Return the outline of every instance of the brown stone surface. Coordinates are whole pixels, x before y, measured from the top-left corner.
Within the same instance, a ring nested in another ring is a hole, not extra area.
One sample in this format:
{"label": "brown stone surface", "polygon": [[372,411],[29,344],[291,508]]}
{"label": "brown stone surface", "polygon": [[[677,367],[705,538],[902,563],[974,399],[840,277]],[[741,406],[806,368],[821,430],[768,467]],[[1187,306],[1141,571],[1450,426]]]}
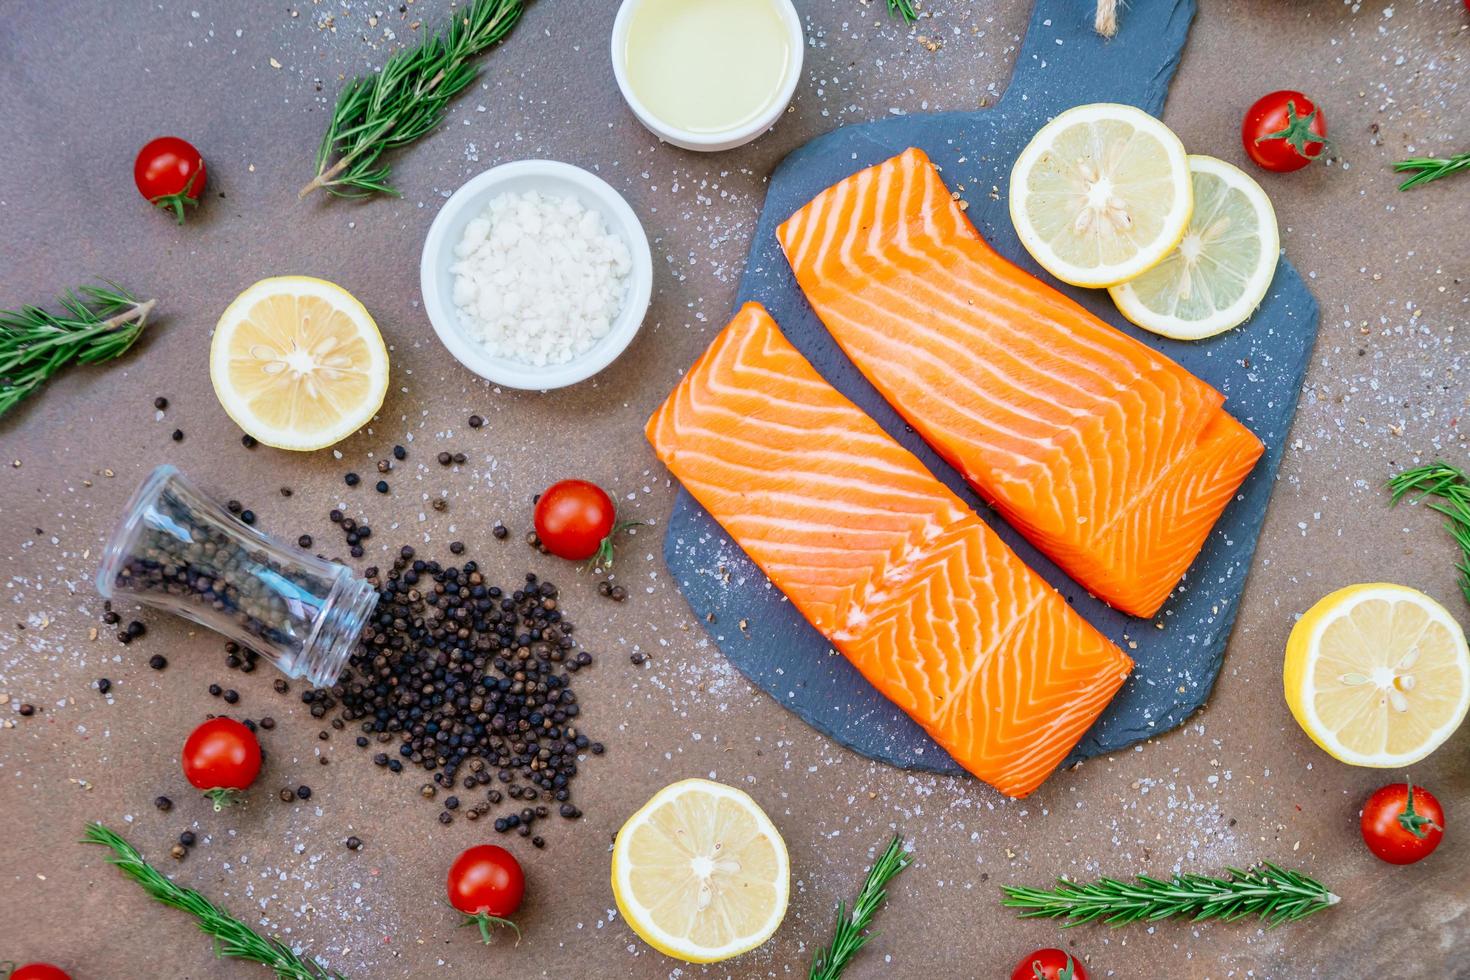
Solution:
{"label": "brown stone surface", "polygon": [[[1067,943],[1098,977],[1467,977],[1460,953],[1470,933],[1464,816],[1470,809],[1465,731],[1414,771],[1450,808],[1450,838],[1423,866],[1395,870],[1365,853],[1354,827],[1360,801],[1390,775],[1346,768],[1319,752],[1294,725],[1279,695],[1279,655],[1295,614],[1338,585],[1381,577],[1425,588],[1465,619],[1440,521],[1423,509],[1388,512],[1379,484],[1396,467],[1440,454],[1466,464],[1469,177],[1399,195],[1387,163],[1408,153],[1465,148],[1467,16],[1460,2],[1204,2],[1166,114],[1190,148],[1240,163],[1239,114],[1266,89],[1299,86],[1325,105],[1347,163],[1262,179],[1279,209],[1285,248],[1322,303],[1322,336],[1224,671],[1211,705],[1180,732],[1056,777],[1028,801],[1009,802],[974,781],[912,776],[853,757],[810,731],[726,666],[662,571],[657,523],[626,546],[620,579],[633,595],[620,607],[596,596],[592,580],[524,548],[531,496],[551,480],[575,474],[618,488],[630,515],[662,522],[673,490],[641,438],[642,421],[727,316],[766,175],[785,152],[833,126],[889,113],[973,107],[1003,89],[1029,5],[929,0],[930,18],[910,32],[857,0],[802,1],[811,47],[796,105],[771,134],[738,152],[703,157],[656,144],[622,107],[607,57],[612,0],[541,0],[435,135],[391,159],[402,200],[296,202],[341,74],[366,71],[448,4],[281,3],[14,3],[0,7],[0,306],[47,302],[60,288],[105,275],[159,300],[158,321],[136,352],[109,368],[73,370],[0,423],[0,720],[0,958],[51,958],[84,978],[263,977],[258,966],[218,961],[182,914],[156,906],[75,839],[91,818],[120,829],[169,872],[352,976],[796,977],[828,933],[834,901],[852,894],[874,847],[896,830],[911,840],[918,862],[894,887],[877,937],[850,977],[999,977],[1031,946]],[[372,557],[405,542],[435,554],[456,537],[503,583],[532,568],[556,579],[598,665],[578,678],[586,730],[609,745],[575,784],[585,820],[550,822],[543,853],[512,839],[531,876],[523,944],[481,948],[442,903],[442,873],[458,849],[495,836],[484,823],[440,826],[414,775],[386,776],[340,733],[325,743],[300,701],[271,691],[272,672],[228,673],[218,639],[157,614],[134,646],[88,637],[101,612],[91,581],[99,548],[128,493],[151,467],[166,460],[255,509],[265,530],[336,544],[324,513],[342,501],[374,524]],[[555,157],[596,170],[627,195],[654,240],[655,304],[632,350],[596,381],[550,395],[494,391],[461,369],[437,343],[418,306],[419,243],[443,196],[486,166],[523,157]],[[667,781],[710,775],[751,791],[783,829],[795,867],[791,912],[771,944],[725,966],[689,969],[649,951],[611,911],[607,848],[622,818]],[[375,315],[392,348],[394,383],[378,421],[331,454],[243,450],[207,383],[208,332],[229,299],[255,279],[284,272],[325,276],[351,289]],[[1263,858],[1311,870],[1342,894],[1343,905],[1308,924],[1267,932],[1253,922],[1060,931],[998,908],[998,883],[1244,865]],[[181,780],[176,755],[187,729],[220,704],[204,692],[215,680],[240,689],[245,716],[274,715],[267,766],[249,806],[217,816]],[[209,200],[182,230],[146,207],[129,180],[135,149],[162,132],[190,137],[210,162]],[[367,472],[396,441],[410,445],[388,497],[341,485],[344,470]],[[174,835],[191,827],[202,841],[182,864],[167,857]],[[452,473],[431,462],[438,449],[467,452],[470,464]],[[311,803],[281,805],[275,791],[306,781]],[[443,490],[451,507],[434,514],[422,497]],[[515,533],[503,544],[488,533],[498,517]],[[151,806],[160,792],[177,801],[167,816]],[[145,666],[155,652],[171,660],[162,674]]]}

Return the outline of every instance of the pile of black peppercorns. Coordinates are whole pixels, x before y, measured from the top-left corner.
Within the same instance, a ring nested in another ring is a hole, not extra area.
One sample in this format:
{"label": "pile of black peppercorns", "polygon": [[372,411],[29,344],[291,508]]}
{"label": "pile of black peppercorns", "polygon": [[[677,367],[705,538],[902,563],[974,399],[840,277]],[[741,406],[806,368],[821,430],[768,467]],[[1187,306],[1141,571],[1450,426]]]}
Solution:
{"label": "pile of black peppercorns", "polygon": [[[528,573],[523,586],[510,592],[487,584],[475,561],[446,565],[416,558],[414,548],[404,546],[385,576],[373,567],[365,575],[380,593],[377,607],[343,676],[331,689],[304,692],[314,716],[340,704],[344,720],[360,723],[359,747],[397,743],[396,751],[375,751],[374,764],[394,773],[411,763],[435,774],[419,791],[427,800],[458,787],[460,795],[445,796],[439,821],[450,824],[456,814],[475,821],[509,798],[522,807],[494,820],[495,830],[531,837],[533,824],[555,812],[570,820],[582,815],[569,799],[579,752],[602,753],[603,745],[589,741],[576,724],[580,712],[570,676],[593,662],[592,654],[576,648],[573,624],[562,615],[555,586]],[[467,792],[483,787],[483,798],[472,802]],[[531,843],[545,846],[538,835]]]}

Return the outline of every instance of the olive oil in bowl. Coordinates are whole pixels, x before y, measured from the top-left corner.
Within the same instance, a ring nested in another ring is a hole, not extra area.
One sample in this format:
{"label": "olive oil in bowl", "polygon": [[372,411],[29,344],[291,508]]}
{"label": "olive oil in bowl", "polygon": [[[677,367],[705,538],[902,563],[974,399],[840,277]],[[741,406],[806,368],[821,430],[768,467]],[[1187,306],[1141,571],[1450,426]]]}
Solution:
{"label": "olive oil in bowl", "polygon": [[771,125],[790,99],[800,67],[802,53],[799,23],[788,0],[625,0],[614,35],[614,57],[625,96],[644,124],[668,141],[694,149],[718,149],[743,143]]}

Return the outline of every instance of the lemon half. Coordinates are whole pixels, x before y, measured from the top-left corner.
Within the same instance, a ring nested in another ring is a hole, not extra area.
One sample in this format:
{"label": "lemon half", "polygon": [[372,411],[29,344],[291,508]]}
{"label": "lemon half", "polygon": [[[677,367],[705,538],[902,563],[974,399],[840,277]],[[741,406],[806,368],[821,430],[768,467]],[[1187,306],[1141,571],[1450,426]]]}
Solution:
{"label": "lemon half", "polygon": [[1322,749],[1341,762],[1364,767],[1400,768],[1422,760],[1444,742],[1461,724],[1470,705],[1470,656],[1464,632],[1445,608],[1424,593],[1402,586],[1381,583],[1352,586],[1328,595],[1309,610],[1294,627],[1287,644],[1284,671],[1285,698],[1297,722]]}
{"label": "lemon half", "polygon": [[1133,106],[1100,102],[1069,109],[1041,128],[1019,156],[1012,170],[1009,194],[1010,214],[1020,240],[1037,262],[1059,279],[1078,286],[1102,287],[1129,280],[1163,260],[1181,240],[1194,205],[1187,155],[1180,139],[1159,120]]}
{"label": "lemon half", "polygon": [[612,887],[618,909],[633,930],[651,946],[665,954],[689,962],[704,963],[722,961],[759,946],[771,936],[784,918],[789,898],[789,860],[784,842],[765,812],[743,791],[705,779],[688,779],[663,788],[623,825],[615,839],[612,863]]}
{"label": "lemon half", "polygon": [[220,404],[240,428],[260,442],[278,448],[303,451],[323,448],[342,440],[369,422],[384,401],[389,379],[389,356],[376,324],[361,303],[343,288],[321,279],[291,276],[263,279],[242,292],[223,313],[215,329],[210,358],[211,379]]}
{"label": "lemon half", "polygon": [[1228,330],[1248,320],[1267,294],[1278,264],[1280,241],[1274,210],[1265,191],[1246,173],[1223,161],[1203,155],[1189,155],[1195,206],[1181,242],[1163,261],[1138,276],[1109,290],[1118,308],[1132,323],[1158,334],[1180,340],[1202,339]]}

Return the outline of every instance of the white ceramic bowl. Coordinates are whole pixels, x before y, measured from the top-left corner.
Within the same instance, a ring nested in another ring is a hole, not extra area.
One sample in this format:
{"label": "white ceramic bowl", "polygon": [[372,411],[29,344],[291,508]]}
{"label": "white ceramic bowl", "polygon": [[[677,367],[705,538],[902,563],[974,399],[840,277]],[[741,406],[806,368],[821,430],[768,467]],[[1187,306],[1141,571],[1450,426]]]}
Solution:
{"label": "white ceramic bowl", "polygon": [[[421,288],[425,309],[438,337],[456,359],[473,372],[497,385],[528,390],[547,390],[575,384],[603,370],[624,351],[639,330],[650,303],[653,269],[649,244],[641,223],[623,197],[602,179],[570,164],[545,160],[525,160],[494,167],[465,182],[444,204],[427,233],[421,259]],[[525,193],[532,190],[560,197],[572,196],[604,217],[608,230],[625,240],[632,262],[623,304],[608,333],[589,350],[566,363],[541,367],[492,354],[469,334],[453,301],[455,250],[469,221],[483,214],[491,199],[503,193]]]}
{"label": "white ceramic bowl", "polygon": [[645,127],[665,142],[690,150],[710,152],[731,149],[749,142],[772,127],[789,106],[801,77],[806,41],[799,14],[791,0],[776,0],[788,32],[793,57],[776,99],[768,110],[749,124],[741,128],[717,133],[696,133],[671,126],[658,118],[643,105],[631,88],[625,66],[626,41],[633,11],[645,0],[623,0],[614,21],[611,42],[611,54],[615,77],[622,95],[634,114]]}

